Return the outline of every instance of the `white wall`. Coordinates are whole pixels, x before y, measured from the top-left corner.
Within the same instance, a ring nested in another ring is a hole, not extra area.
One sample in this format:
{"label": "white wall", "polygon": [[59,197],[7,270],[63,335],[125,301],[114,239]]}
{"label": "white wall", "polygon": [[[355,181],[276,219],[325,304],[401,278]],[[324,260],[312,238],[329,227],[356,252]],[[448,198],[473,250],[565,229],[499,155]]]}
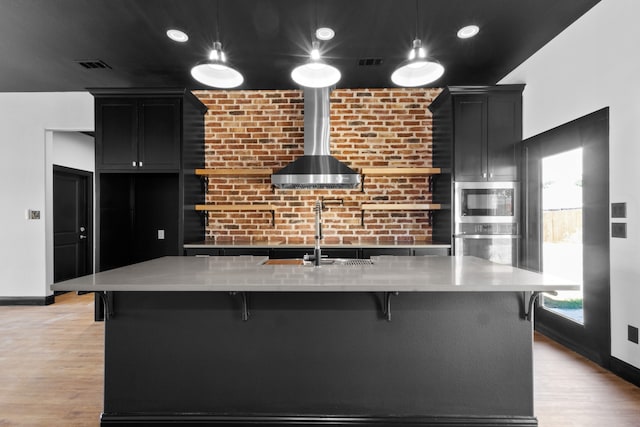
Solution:
{"label": "white wall", "polygon": [[523,130],[525,139],[587,114],[608,106],[610,111],[610,202],[627,202],[627,239],[611,239],[611,277],[612,355],[640,369],[640,346],[627,341],[627,325],[640,326],[640,191],[637,186],[640,180],[640,57],[638,45],[640,30],[636,20],[640,15],[640,0],[602,0],[594,8],[503,79],[500,84],[526,83],[523,101]]}
{"label": "white wall", "polygon": [[94,138],[85,134],[79,132],[59,131],[51,130],[53,142],[52,164],[91,172],[95,172],[95,149]]}
{"label": "white wall", "polygon": [[[53,153],[53,138],[47,136],[50,130],[89,131],[94,130],[93,97],[87,92],[71,92],[67,93],[0,93],[0,291],[0,297],[43,297],[50,294],[47,272],[47,258],[45,222],[49,212],[46,208],[47,166]],[[41,210],[41,220],[26,220],[27,209]]]}

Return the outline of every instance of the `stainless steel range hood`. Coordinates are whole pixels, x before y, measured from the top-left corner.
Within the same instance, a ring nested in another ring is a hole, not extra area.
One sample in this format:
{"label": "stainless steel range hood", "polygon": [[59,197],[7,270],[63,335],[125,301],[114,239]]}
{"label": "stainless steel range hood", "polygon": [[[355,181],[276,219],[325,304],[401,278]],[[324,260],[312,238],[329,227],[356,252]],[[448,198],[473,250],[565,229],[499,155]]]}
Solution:
{"label": "stainless steel range hood", "polygon": [[330,135],[330,88],[325,88],[304,89],[304,155],[272,175],[271,180],[275,187],[283,189],[349,189],[358,188],[360,181],[360,174],[330,155],[329,145]]}

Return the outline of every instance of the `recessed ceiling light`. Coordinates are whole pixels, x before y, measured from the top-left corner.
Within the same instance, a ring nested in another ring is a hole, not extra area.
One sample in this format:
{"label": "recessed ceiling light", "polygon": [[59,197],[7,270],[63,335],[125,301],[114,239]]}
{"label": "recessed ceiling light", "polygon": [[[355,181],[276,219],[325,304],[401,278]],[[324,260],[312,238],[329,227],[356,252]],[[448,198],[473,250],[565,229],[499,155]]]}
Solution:
{"label": "recessed ceiling light", "polygon": [[189,38],[187,34],[180,30],[174,29],[168,29],[166,33],[169,38],[174,41],[182,43],[186,42]]}
{"label": "recessed ceiling light", "polygon": [[326,27],[322,27],[317,29],[315,33],[318,40],[328,40],[332,39],[335,35],[335,31],[333,29]]}
{"label": "recessed ceiling light", "polygon": [[462,39],[470,38],[473,37],[479,33],[479,27],[476,25],[469,25],[462,28],[457,32],[457,36]]}

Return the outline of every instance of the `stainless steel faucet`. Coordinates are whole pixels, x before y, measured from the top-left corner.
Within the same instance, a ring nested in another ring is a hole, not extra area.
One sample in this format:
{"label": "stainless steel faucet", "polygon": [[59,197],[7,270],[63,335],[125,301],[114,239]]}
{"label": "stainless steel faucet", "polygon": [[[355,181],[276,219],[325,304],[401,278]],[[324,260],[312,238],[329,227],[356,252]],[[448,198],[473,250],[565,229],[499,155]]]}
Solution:
{"label": "stainless steel faucet", "polygon": [[321,200],[317,200],[314,207],[315,215],[315,242],[314,253],[313,258],[315,266],[320,266],[321,256],[321,248],[320,243],[323,237],[322,232],[322,221],[321,214],[322,216],[323,203]]}
{"label": "stainless steel faucet", "polygon": [[315,202],[314,213],[315,211],[315,234],[314,238],[315,242],[314,253],[312,256],[305,255],[304,260],[313,260],[315,266],[319,267],[321,264],[322,254],[320,242],[323,238],[322,229],[322,211],[326,209],[327,204],[336,204],[343,205],[343,199],[324,199],[324,197]]}

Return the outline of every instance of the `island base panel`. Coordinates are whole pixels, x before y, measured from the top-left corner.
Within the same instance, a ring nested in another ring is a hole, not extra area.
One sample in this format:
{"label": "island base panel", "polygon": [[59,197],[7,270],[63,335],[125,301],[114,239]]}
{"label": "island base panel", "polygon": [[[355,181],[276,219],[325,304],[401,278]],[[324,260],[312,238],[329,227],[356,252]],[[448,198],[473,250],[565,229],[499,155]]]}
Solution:
{"label": "island base panel", "polygon": [[275,425],[335,425],[331,417],[343,418],[343,425],[395,425],[457,425],[454,420],[476,420],[471,425],[537,425],[533,412],[532,334],[530,322],[522,319],[523,294],[491,292],[405,293],[391,296],[391,322],[382,313],[384,293],[299,292],[295,293],[247,293],[249,320],[242,321],[242,297],[223,292],[116,292],[112,294],[114,315],[105,323],[105,384],[103,425],[179,420],[198,425]]}
{"label": "island base panel", "polygon": [[111,415],[103,414],[101,421],[101,426],[133,427],[141,425],[159,425],[172,424],[205,427],[203,426],[227,426],[242,427],[275,426],[300,427],[327,426],[388,427],[406,426],[417,427],[538,427],[536,417],[504,417],[444,416],[422,417],[399,417],[389,416],[367,417],[288,416],[223,416],[207,414],[189,414],[153,416],[145,415]]}

